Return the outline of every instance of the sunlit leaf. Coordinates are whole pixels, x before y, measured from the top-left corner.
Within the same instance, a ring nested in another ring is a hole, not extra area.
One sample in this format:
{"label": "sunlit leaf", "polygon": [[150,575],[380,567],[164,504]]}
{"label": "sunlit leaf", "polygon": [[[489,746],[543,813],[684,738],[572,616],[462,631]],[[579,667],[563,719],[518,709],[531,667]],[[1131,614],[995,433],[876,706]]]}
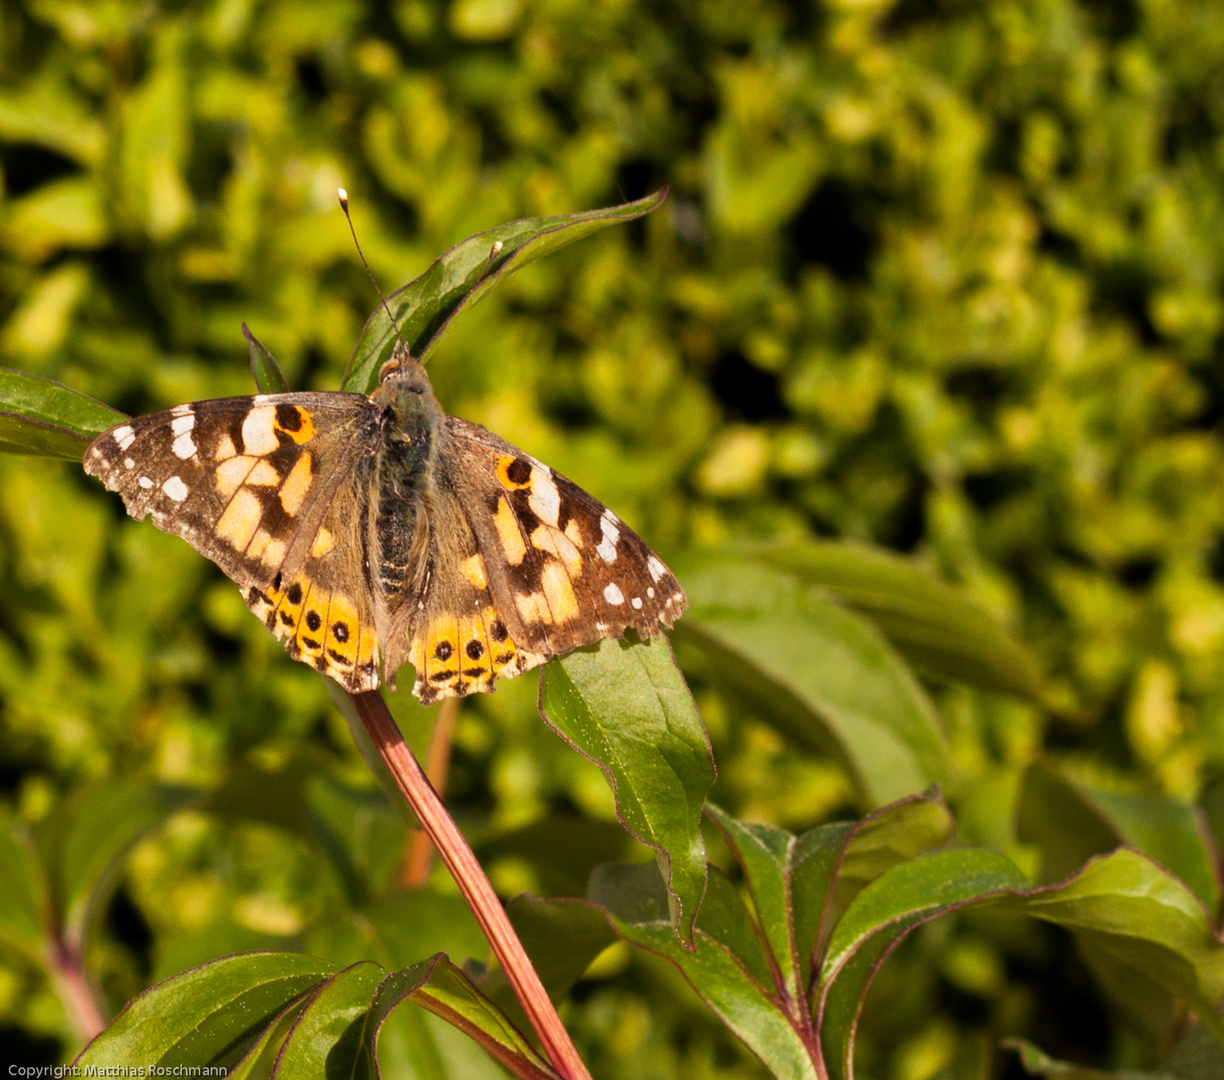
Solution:
{"label": "sunlit leaf", "polygon": [[[667,188],[647,197],[615,207],[552,217],[521,219],[465,239],[438,258],[422,275],[386,298],[411,355],[424,360],[459,312],[475,303],[501,279],[537,260],[610,225],[629,221],[655,210],[667,196]],[[379,367],[390,355],[396,336],[386,311],[379,305],[367,321],[350,360],[343,386],[345,390],[369,393],[375,388]]]}
{"label": "sunlit leaf", "polygon": [[912,562],[880,550],[850,544],[816,543],[763,546],[752,551],[758,558],[810,584],[820,586],[873,621],[904,656],[940,675],[989,690],[1040,700],[1041,680],[1035,660],[992,618],[960,593],[931,576]]}
{"label": "sunlit leaf", "polygon": [[687,939],[705,886],[706,857],[699,824],[705,797],[715,777],[707,735],[688,688],[676,665],[665,637],[642,643],[608,639],[553,661],[546,667],[540,690],[540,713],[568,742],[602,768],[614,792],[619,817],[630,832],[659,853],[672,900],[673,920],[681,936]]}
{"label": "sunlit leaf", "polygon": [[684,559],[677,568],[691,604],[691,613],[677,624],[674,640],[703,657],[702,672],[743,698],[775,725],[802,744],[841,758],[858,781],[867,805],[881,805],[951,776],[952,766],[933,706],[909,670],[870,622],[822,598],[817,591],[776,570],[738,555],[723,554]]}
{"label": "sunlit leaf", "polygon": [[10,369],[0,368],[0,452],[51,456],[79,462],[88,443],[99,434],[125,419],[124,414],[56,382]]}

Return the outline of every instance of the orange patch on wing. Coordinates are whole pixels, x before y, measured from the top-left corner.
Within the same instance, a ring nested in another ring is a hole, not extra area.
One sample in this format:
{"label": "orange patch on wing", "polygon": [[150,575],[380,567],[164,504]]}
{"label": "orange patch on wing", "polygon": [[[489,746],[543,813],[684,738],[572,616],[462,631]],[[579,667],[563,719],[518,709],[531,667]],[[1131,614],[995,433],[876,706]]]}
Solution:
{"label": "orange patch on wing", "polygon": [[540,575],[544,595],[552,612],[553,620],[558,623],[568,622],[577,616],[579,608],[572,584],[564,566],[554,561],[547,564]]}
{"label": "orange patch on wing", "polygon": [[309,452],[303,452],[282,485],[279,494],[280,500],[286,512],[291,515],[296,515],[302,504],[312,482],[312,460]]}
{"label": "orange patch on wing", "polygon": [[501,496],[498,501],[498,509],[494,518],[494,522],[506,560],[511,565],[520,565],[526,554],[526,546],[508,501],[505,497]]}
{"label": "orange patch on wing", "polygon": [[244,488],[237,491],[216,523],[216,533],[239,551],[245,550],[257,531],[263,515],[262,504],[257,496]]}

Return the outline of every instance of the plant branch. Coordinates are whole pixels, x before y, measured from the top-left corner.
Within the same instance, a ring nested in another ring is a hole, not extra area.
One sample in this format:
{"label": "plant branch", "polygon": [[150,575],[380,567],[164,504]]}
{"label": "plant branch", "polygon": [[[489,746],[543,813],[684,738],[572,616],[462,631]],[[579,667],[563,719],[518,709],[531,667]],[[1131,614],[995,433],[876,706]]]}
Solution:
{"label": "plant branch", "polygon": [[107,1025],[107,1021],[100,1007],[98,998],[85,971],[79,947],[57,934],[53,941],[50,961],[55,980],[59,988],[59,994],[79,1032],[87,1042],[95,1038]]}
{"label": "plant branch", "polygon": [[349,694],[366,731],[421,825],[445,863],[477,919],[533,1027],[550,1062],[566,1080],[590,1080],[590,1075],[574,1046],[491,885],[462,834],[446,810],[402,736],[378,691]]}

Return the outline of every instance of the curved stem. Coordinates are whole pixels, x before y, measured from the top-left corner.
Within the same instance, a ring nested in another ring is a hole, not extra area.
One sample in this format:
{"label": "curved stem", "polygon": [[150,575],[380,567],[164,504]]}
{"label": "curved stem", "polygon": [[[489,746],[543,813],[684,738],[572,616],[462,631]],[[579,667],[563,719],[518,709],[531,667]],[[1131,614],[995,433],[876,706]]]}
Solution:
{"label": "curved stem", "polygon": [[425,832],[429,836],[476,917],[534,1029],[551,1064],[567,1080],[592,1080],[562,1023],[488,879],[406,743],[378,691],[350,695],[357,712],[380,755]]}

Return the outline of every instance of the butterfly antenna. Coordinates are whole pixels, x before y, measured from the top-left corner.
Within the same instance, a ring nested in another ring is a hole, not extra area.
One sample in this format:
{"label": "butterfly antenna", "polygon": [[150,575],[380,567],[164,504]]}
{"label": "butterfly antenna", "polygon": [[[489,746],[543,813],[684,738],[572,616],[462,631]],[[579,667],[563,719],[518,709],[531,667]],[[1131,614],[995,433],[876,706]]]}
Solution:
{"label": "butterfly antenna", "polygon": [[357,251],[368,276],[379,297],[381,303],[388,316],[395,331],[396,336],[407,355],[411,357],[411,352],[404,340],[397,322],[375,278],[360,246],[350,213],[347,191],[342,187],[338,189],[339,202],[344,213]]}

